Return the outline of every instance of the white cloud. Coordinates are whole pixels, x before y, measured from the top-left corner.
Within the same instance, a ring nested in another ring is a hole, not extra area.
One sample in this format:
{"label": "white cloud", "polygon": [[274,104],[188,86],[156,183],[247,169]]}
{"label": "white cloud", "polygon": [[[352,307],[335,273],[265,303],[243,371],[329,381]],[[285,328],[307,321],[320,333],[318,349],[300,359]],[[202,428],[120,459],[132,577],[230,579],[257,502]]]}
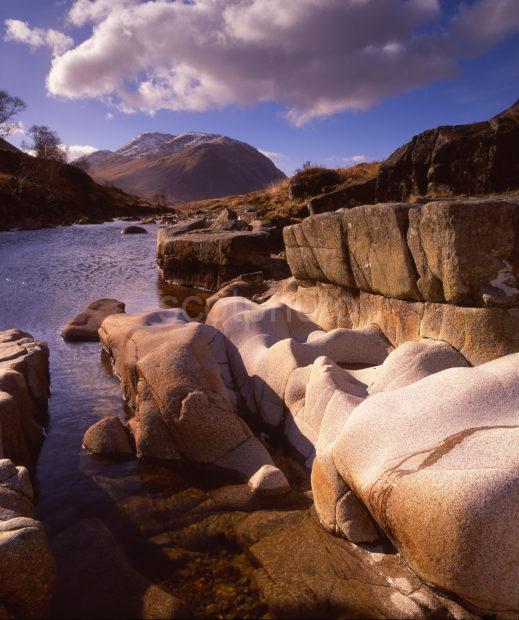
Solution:
{"label": "white cloud", "polygon": [[110,112],[107,112],[104,117],[105,117],[105,120],[112,120],[114,118],[114,114]]}
{"label": "white cloud", "polygon": [[67,15],[67,21],[76,26],[80,27],[90,23],[97,23],[107,17],[116,8],[138,3],[134,0],[76,0]]}
{"label": "white cloud", "polygon": [[[63,152],[66,156],[67,162],[72,162],[77,159],[85,155],[88,155],[100,149],[98,149],[89,145],[70,145],[60,144],[59,147]],[[30,148],[26,147],[21,149],[28,154],[34,156],[36,155],[36,151]]]}
{"label": "white cloud", "polygon": [[[73,99],[91,97],[109,100],[123,112],[142,111],[152,114],[160,109],[201,111],[231,105],[247,105],[265,101],[276,101],[285,106],[287,119],[299,127],[315,118],[326,117],[345,110],[364,109],[391,95],[423,85],[433,80],[454,76],[459,58],[480,54],[505,37],[519,30],[519,13],[516,0],[476,0],[470,4],[462,4],[454,18],[442,25],[440,0],[247,0],[198,0],[194,1],[146,0],[75,0],[67,16],[68,24],[93,27],[90,36],[74,48],[55,55],[47,81],[49,93]],[[40,31],[26,26],[25,38],[27,43]]]}
{"label": "white cloud", "polygon": [[67,153],[67,161],[71,162],[83,156],[88,155],[100,149],[89,145],[69,145],[71,146],[64,145],[60,145]]}
{"label": "white cloud", "polygon": [[368,157],[362,154],[357,154],[359,155],[355,155],[343,158],[343,162],[347,164],[354,165],[362,163],[369,161]]}
{"label": "white cloud", "polygon": [[277,164],[281,163],[287,160],[289,158],[285,154],[273,151],[263,150],[259,149],[260,152],[267,157]]}
{"label": "white cloud", "polygon": [[74,46],[74,40],[70,37],[61,32],[51,29],[31,28],[27,22],[15,19],[8,19],[4,21],[6,29],[5,36],[5,40],[27,44],[32,48],[44,47],[45,46],[50,48],[54,56],[61,55],[69,49]]}

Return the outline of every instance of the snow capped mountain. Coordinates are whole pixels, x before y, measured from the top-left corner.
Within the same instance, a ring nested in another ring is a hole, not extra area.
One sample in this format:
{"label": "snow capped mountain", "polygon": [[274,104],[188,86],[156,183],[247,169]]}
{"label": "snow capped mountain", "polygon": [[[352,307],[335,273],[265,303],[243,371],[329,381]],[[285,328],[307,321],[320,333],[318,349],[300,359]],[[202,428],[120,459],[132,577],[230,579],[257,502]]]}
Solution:
{"label": "snow capped mountain", "polygon": [[139,135],[116,151],[97,151],[80,159],[87,164],[90,175],[100,182],[110,184],[132,193],[151,199],[158,195],[165,196],[171,203],[176,202],[216,197],[252,191],[265,187],[271,183],[285,178],[283,173],[277,169],[273,162],[252,146],[222,135],[202,132],[188,132],[177,136],[165,133],[149,132]]}
{"label": "snow capped mountain", "polygon": [[[209,143],[231,144],[237,141],[222,135],[199,132],[189,132],[176,136],[172,134],[153,132],[147,132],[137,136],[114,153],[115,155],[130,158],[136,158],[143,157],[151,159],[172,155],[186,149]],[[94,165],[98,165],[97,160]]]}
{"label": "snow capped mountain", "polygon": [[195,147],[204,144],[214,143],[225,144],[231,144],[237,142],[237,141],[219,134],[212,134],[201,132],[189,132],[176,136],[172,136],[172,140],[163,143],[153,155],[159,157],[172,155],[185,149]]}
{"label": "snow capped mountain", "polygon": [[144,156],[158,149],[162,145],[170,141],[175,138],[175,135],[156,132],[145,132],[147,133],[140,134],[115,152],[116,154],[130,158]]}

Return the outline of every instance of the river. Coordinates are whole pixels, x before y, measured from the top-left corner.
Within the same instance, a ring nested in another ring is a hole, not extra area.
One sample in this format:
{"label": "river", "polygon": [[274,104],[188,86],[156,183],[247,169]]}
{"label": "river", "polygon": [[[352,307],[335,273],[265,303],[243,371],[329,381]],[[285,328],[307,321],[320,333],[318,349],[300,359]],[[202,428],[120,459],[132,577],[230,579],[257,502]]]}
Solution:
{"label": "river", "polygon": [[[101,225],[84,225],[32,231],[12,231],[0,233],[0,330],[16,327],[49,344],[52,392],[49,404],[49,424],[35,474],[36,511],[51,538],[78,520],[95,517],[104,521],[123,545],[138,569],[152,578],[158,569],[155,560],[146,566],[145,537],[140,541],[139,521],[143,512],[155,516],[155,512],[168,515],[169,505],[164,514],[161,500],[153,496],[143,509],[144,498],[150,498],[150,484],[157,480],[157,471],[148,472],[134,461],[111,463],[92,458],[82,447],[82,436],[90,425],[106,415],[126,416],[118,384],[98,343],[65,343],[60,336],[61,328],[90,301],[104,297],[113,297],[125,302],[127,311],[133,312],[180,305],[193,291],[176,287],[165,287],[160,281],[155,260],[155,225],[145,226],[149,234],[120,235],[123,223],[114,222]],[[190,602],[200,614],[232,604],[223,600],[215,589],[213,577],[215,563],[210,551],[196,559],[196,569],[186,573],[183,584],[178,576],[170,590],[177,594],[192,590],[192,584],[207,558],[209,576]],[[246,609],[263,611],[245,576],[242,589],[247,600]],[[130,527],[120,506],[137,506],[136,517]],[[67,617],[75,601],[65,601],[54,609],[55,613]],[[222,561],[232,569],[236,563],[243,563],[243,558],[233,553]],[[166,565],[160,579],[167,577],[172,570]],[[200,310],[197,305],[189,304],[190,311]]]}

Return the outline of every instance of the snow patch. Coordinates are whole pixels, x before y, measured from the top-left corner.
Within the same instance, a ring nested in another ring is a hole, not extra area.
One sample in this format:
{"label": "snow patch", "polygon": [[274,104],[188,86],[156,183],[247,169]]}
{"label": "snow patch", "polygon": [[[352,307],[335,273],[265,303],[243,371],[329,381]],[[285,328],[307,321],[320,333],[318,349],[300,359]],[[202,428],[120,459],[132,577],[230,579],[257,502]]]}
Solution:
{"label": "snow patch", "polygon": [[495,279],[490,282],[492,286],[502,291],[507,296],[511,296],[519,294],[519,289],[514,286],[517,282],[510,263],[506,261],[503,261],[504,267],[498,271]]}

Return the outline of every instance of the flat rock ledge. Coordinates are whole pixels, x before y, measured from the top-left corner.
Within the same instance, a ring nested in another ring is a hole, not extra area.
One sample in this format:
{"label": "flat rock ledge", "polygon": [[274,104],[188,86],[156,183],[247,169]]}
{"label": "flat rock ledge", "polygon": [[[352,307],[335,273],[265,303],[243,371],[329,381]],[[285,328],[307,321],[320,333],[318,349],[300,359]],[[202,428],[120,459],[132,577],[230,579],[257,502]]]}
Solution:
{"label": "flat rock ledge", "polygon": [[42,524],[34,517],[33,492],[27,468],[35,465],[37,454],[43,438],[43,427],[49,390],[48,351],[46,344],[35,340],[27,333],[13,329],[0,332],[0,616],[5,617],[41,618],[47,616],[56,575],[55,565]]}
{"label": "flat rock ledge", "polygon": [[268,269],[271,261],[271,242],[269,234],[265,232],[233,231],[212,230],[179,235],[175,227],[170,228],[164,227],[157,231],[157,262],[164,279],[184,285],[215,291],[219,289],[223,283],[233,280],[243,274]]}

